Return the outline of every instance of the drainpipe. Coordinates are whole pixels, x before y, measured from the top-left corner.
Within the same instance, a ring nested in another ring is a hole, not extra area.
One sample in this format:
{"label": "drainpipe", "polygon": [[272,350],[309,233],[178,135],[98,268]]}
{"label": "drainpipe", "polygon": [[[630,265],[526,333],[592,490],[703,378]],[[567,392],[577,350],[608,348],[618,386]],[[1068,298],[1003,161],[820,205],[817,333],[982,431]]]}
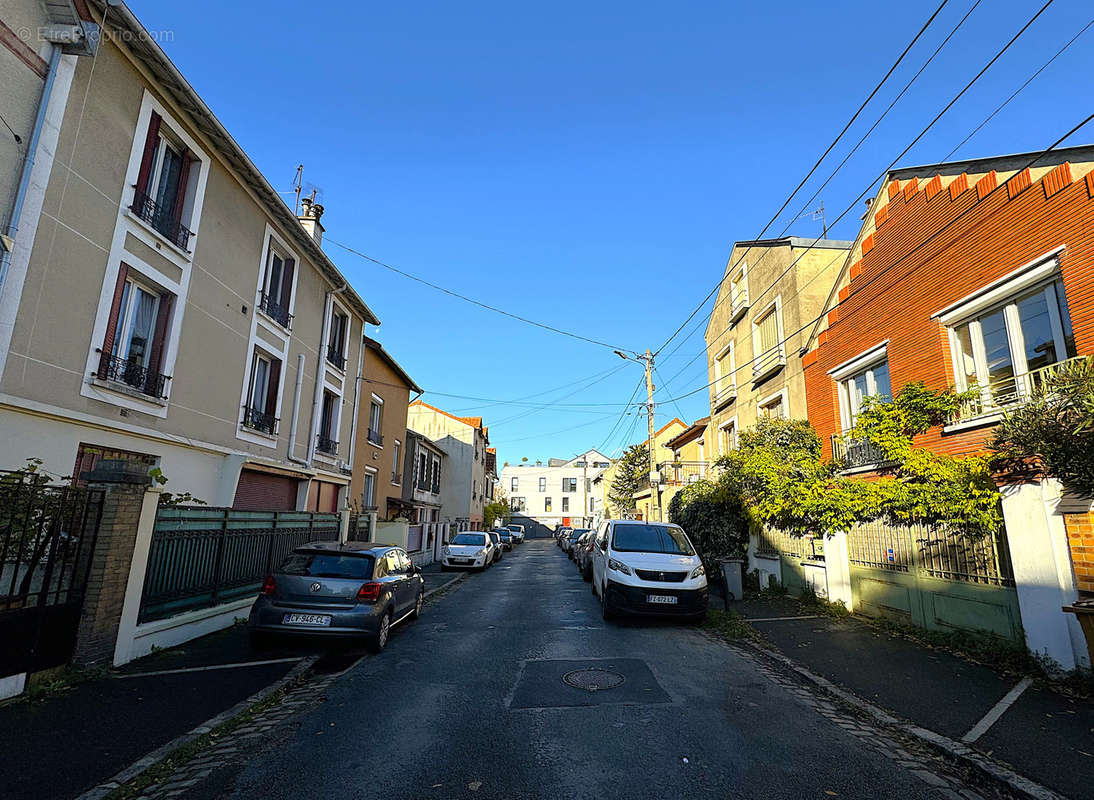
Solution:
{"label": "drainpipe", "polygon": [[355,384],[352,419],[351,423],[350,446],[348,459],[348,463],[351,470],[353,469],[355,463],[354,459],[356,447],[356,440],[358,421],[359,402],[361,393],[361,386],[364,378],[363,373],[363,358],[366,346],[365,342],[364,323],[362,324],[362,333],[357,370],[357,376]]}
{"label": "drainpipe", "polygon": [[325,296],[323,321],[321,339],[318,351],[317,371],[314,388],[311,421],[307,460],[307,466],[311,468],[314,458],[317,442],[319,419],[321,404],[324,372],[325,352],[329,337],[334,295],[342,293],[348,288],[348,284],[344,284],[341,288],[328,291]]}
{"label": "drainpipe", "polygon": [[11,258],[20,217],[28,189],[38,147],[61,56],[61,46],[53,44],[48,69],[35,119],[33,130],[28,144],[9,222],[5,232],[5,246],[0,257],[0,293],[2,293]]}
{"label": "drainpipe", "polygon": [[303,386],[304,375],[305,355],[300,353],[297,360],[297,370],[291,418],[290,435],[288,449],[288,461],[307,466],[309,462],[305,459],[300,459],[294,456],[297,437],[297,426]]}

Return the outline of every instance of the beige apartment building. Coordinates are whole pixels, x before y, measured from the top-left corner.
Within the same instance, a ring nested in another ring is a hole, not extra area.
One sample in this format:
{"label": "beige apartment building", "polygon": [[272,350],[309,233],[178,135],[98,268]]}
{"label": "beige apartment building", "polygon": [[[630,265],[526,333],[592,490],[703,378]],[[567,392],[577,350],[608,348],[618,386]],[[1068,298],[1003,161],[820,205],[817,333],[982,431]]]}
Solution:
{"label": "beige apartment building", "polygon": [[0,468],[14,468],[33,457],[58,476],[79,475],[100,458],[123,458],[160,466],[171,492],[187,491],[211,505],[241,508],[334,510],[346,505],[361,388],[364,328],[379,321],[321,249],[323,206],[304,202],[298,216],[284,202],[125,5],[104,4],[91,2],[90,14],[105,30],[95,57],[63,56],[47,102],[46,129],[34,162],[37,214],[25,203],[14,252],[0,291],[0,340]]}
{"label": "beige apartment building", "polygon": [[723,281],[705,333],[710,391],[710,423],[704,439],[706,458],[714,459],[735,447],[739,433],[763,417],[806,418],[807,412],[803,371],[799,355],[810,330],[809,323],[821,314],[833,281],[847,257],[852,242],[792,237],[736,242],[730,256]]}
{"label": "beige apartment building", "polygon": [[482,530],[484,518],[484,505],[491,500],[493,489],[492,477],[487,474],[487,448],[489,444],[488,432],[481,417],[458,417],[419,400],[409,404],[407,427],[425,437],[446,454],[445,477],[439,488],[441,507],[439,521],[453,523],[460,529]]}

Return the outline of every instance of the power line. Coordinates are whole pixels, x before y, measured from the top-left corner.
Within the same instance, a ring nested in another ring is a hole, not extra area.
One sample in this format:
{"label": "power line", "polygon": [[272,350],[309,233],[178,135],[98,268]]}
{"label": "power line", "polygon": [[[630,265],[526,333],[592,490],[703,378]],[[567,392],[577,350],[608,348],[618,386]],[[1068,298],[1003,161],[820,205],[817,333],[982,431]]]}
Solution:
{"label": "power line", "polygon": [[[831,142],[806,175],[786,199],[775,214],[755,239],[760,240],[770,227],[787,207],[793,198],[815,172],[823,161],[829,154],[896,69],[914,45],[926,31],[949,1],[944,0],[933,13],[882,78],[855,112],[837,136]],[[658,355],[664,348],[686,326],[724,282],[724,278],[719,284],[689,315],[665,342],[654,352],[654,356]]]}
{"label": "power line", "polygon": [[487,310],[554,333],[613,350],[624,350],[628,352],[634,352],[625,348],[594,339],[533,320],[495,306],[488,304],[434,283],[392,265],[379,260],[345,244],[326,238],[325,241],[386,269],[407,278],[446,294]]}
{"label": "power line", "polygon": [[[493,425],[498,426],[521,419],[525,418],[551,407],[555,406],[565,399],[588,389],[597,384],[602,382],[625,368],[628,365],[624,363],[615,367],[606,374],[596,379],[589,383],[585,384],[555,400],[539,406],[529,411],[523,412],[508,418],[492,423]],[[603,413],[601,412],[580,412],[583,413]]]}
{"label": "power line", "polygon": [[[604,376],[608,376],[612,373],[618,371],[620,367],[612,367],[553,388],[539,391],[523,396],[512,398],[515,401],[521,401],[552,394],[580,383]],[[480,410],[480,406],[470,408],[449,411],[451,413],[465,413]],[[498,405],[498,402],[489,402],[485,405]]]}
{"label": "power line", "polygon": [[627,409],[631,407],[644,381],[644,375],[636,385],[627,403],[624,407],[618,418],[606,437],[603,443],[596,449],[602,451],[611,439],[622,420],[627,413]]}

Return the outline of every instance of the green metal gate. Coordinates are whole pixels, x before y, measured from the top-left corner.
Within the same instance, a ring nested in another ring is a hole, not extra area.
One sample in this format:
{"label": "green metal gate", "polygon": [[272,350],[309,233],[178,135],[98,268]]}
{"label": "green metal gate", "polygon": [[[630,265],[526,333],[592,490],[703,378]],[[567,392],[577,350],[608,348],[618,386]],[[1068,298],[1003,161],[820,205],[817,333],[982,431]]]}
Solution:
{"label": "green metal gate", "polygon": [[848,535],[851,587],[855,611],[872,616],[887,616],[932,630],[982,630],[1018,642],[1023,642],[1020,614],[1005,535],[982,537],[943,532],[923,526],[894,526],[878,522],[856,525]]}
{"label": "green metal gate", "polygon": [[766,525],[759,533],[759,552],[768,555],[778,555],[780,563],[780,579],[783,586],[793,595],[798,595],[807,585],[811,585],[805,574],[803,562],[808,561],[823,565],[823,541],[808,537],[792,535]]}

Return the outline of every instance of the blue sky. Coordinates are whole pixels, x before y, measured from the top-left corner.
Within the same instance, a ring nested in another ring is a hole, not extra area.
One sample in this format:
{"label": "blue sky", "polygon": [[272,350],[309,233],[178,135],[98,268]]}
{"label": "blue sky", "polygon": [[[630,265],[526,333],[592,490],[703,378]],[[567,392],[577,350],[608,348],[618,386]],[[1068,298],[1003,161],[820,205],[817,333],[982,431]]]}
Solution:
{"label": "blue sky", "polygon": [[[658,347],[718,280],[734,240],[755,237],[938,3],[815,2],[747,3],[558,2],[539,7],[520,3],[237,3],[130,1],[148,30],[172,32],[162,46],[275,187],[288,191],[297,163],[304,163],[304,181],[320,186],[328,238],[496,306],[632,350]],[[328,243],[325,248],[384,323],[375,334],[427,391],[426,400],[457,413],[484,415],[501,460],[568,455],[602,443],[610,451],[643,435],[634,410],[605,441],[642,374],[639,365],[623,363],[610,350],[549,333],[479,309],[392,274]],[[1042,3],[986,0],[821,195],[830,219],[836,217],[1021,26]],[[1084,35],[955,156],[974,157],[1044,148],[1090,112],[1094,29]],[[900,163],[904,165],[939,161],[1054,52],[1091,20],[1086,0],[1058,0]],[[952,0],[833,155],[768,235],[776,234],[975,1]],[[674,377],[702,348],[702,328],[658,367],[664,400],[707,383],[703,357]],[[657,407],[659,424],[677,415],[692,419],[706,415],[707,393]],[[550,408],[466,400],[439,393],[532,403],[561,401]],[[854,238],[858,210],[831,231],[834,238]],[[793,235],[816,236],[820,225],[807,219],[792,224]],[[1094,142],[1094,125],[1067,143]]]}

